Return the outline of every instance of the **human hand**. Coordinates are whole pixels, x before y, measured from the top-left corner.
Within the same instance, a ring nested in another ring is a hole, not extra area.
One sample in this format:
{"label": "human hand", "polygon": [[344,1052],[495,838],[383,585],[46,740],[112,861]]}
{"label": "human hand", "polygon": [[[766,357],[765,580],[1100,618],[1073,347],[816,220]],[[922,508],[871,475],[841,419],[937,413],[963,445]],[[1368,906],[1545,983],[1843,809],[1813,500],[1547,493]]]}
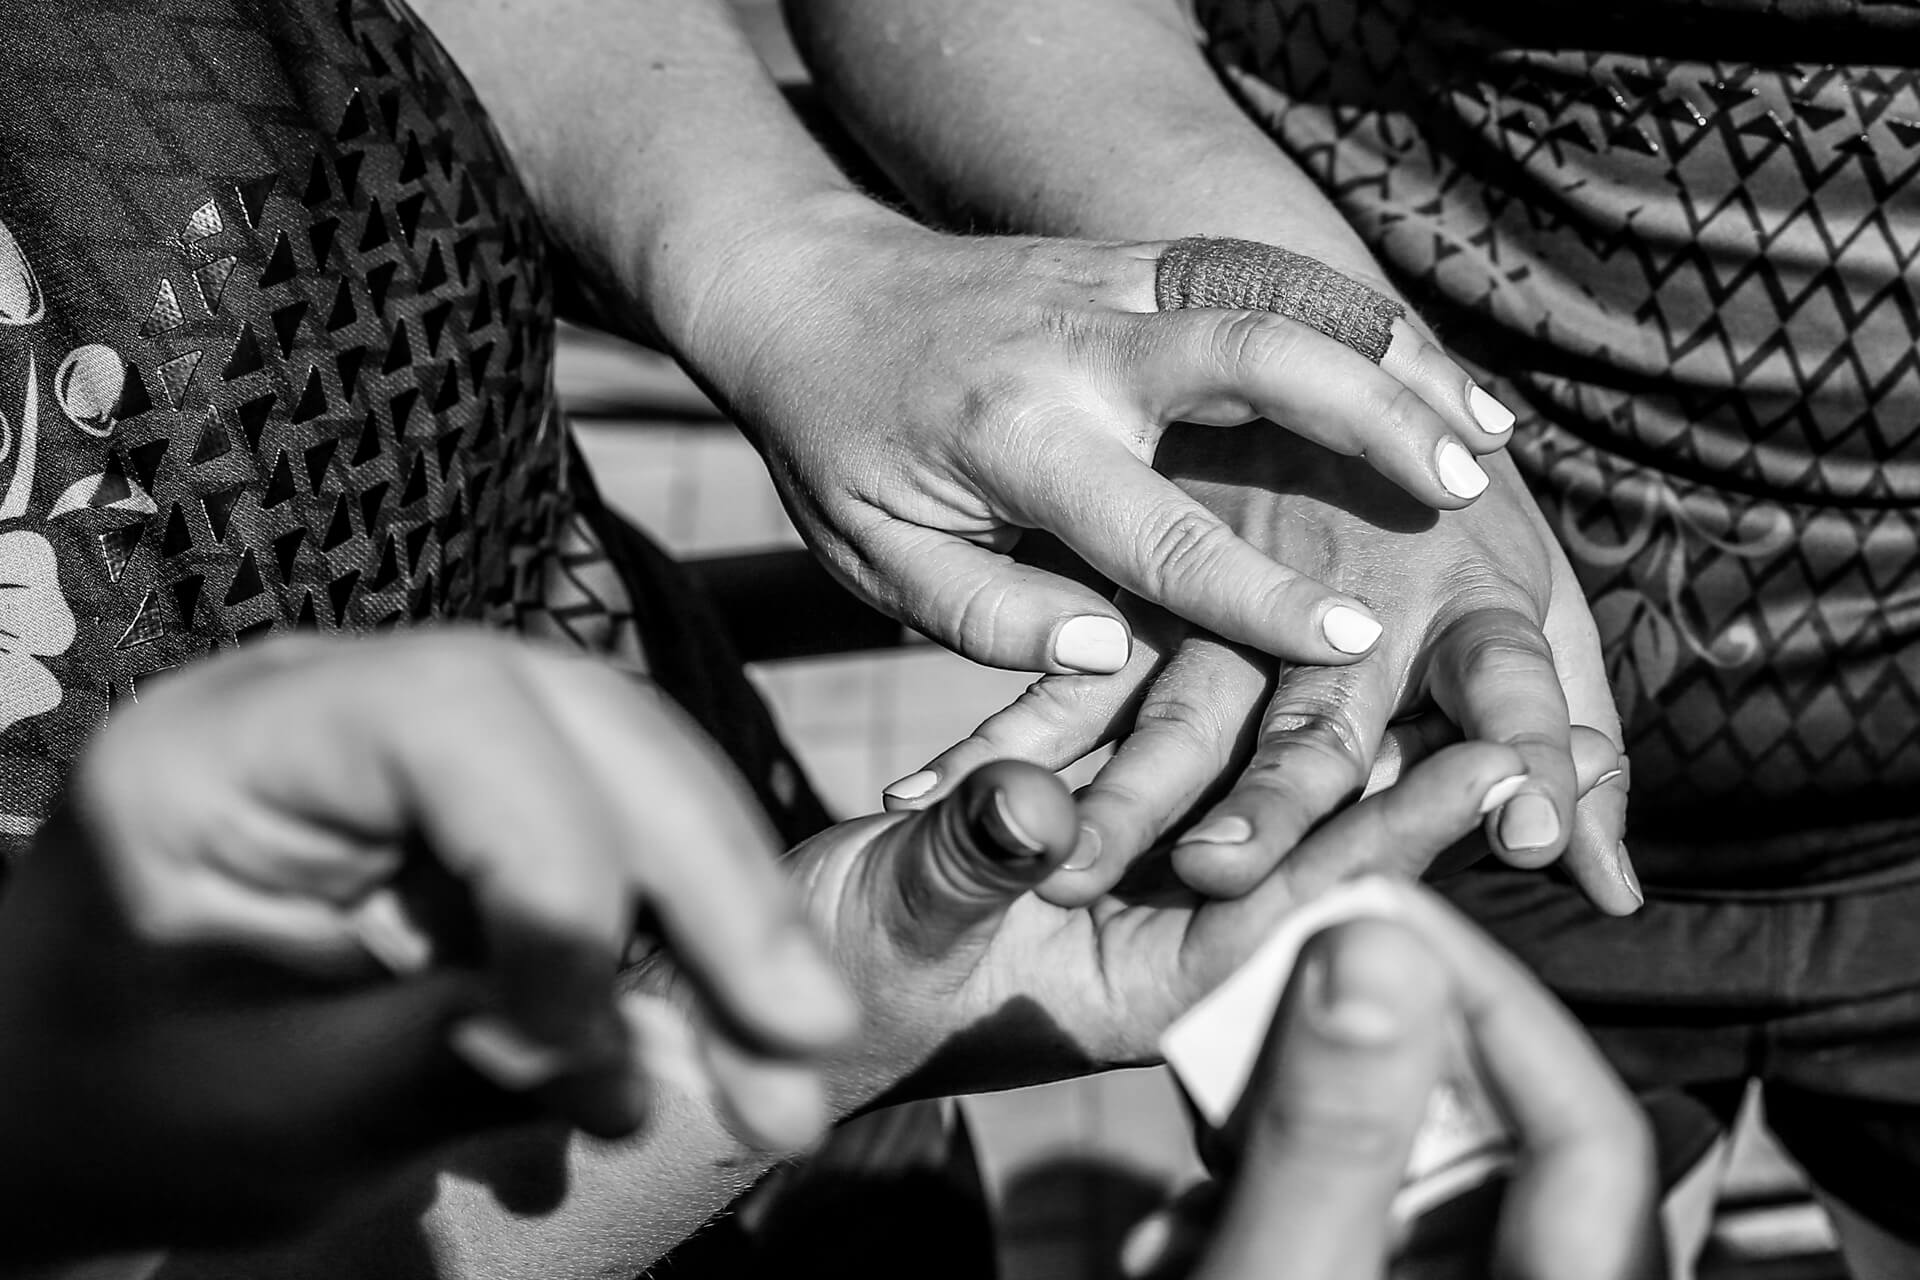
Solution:
{"label": "human hand", "polygon": [[1235,900],[1206,900],[1177,885],[1138,878],[1085,907],[1058,907],[1027,891],[1050,875],[1076,841],[1074,804],[1058,780],[1031,765],[991,764],[963,780],[940,803],[912,815],[878,815],[838,826],[789,854],[789,865],[817,931],[862,1001],[864,1034],[855,1055],[835,1067],[836,1097],[844,1110],[864,1106],[879,1096],[963,1092],[1040,1082],[1103,1067],[1154,1062],[1164,1027],[1250,955],[1285,913],[1359,871],[1385,865],[1410,876],[1474,825],[1486,795],[1520,772],[1517,753],[1489,743],[1464,743],[1447,748],[1410,770],[1398,786],[1344,810],[1299,843],[1286,862],[1253,891]]}
{"label": "human hand", "polygon": [[[86,1248],[263,1230],[310,1217],[440,1142],[494,1125],[549,1114],[604,1136],[640,1126],[656,1075],[695,1073],[751,1123],[748,1136],[799,1146],[824,1130],[826,1099],[806,1060],[852,1036],[858,1013],[805,928],[750,799],[717,753],[664,697],[609,669],[473,633],[377,639],[279,641],[188,669],[112,720],[77,768],[70,806],[39,839],[0,901],[0,1121],[10,1202],[56,1206],[35,1228],[80,1227]],[[641,911],[701,994],[704,1047],[671,1010],[615,1002],[614,978]],[[771,1116],[757,1083],[775,1078],[789,1112]]]}
{"label": "human hand", "polygon": [[[1402,920],[1361,919],[1326,929],[1307,944],[1273,1024],[1256,1076],[1225,1135],[1235,1169],[1209,1242],[1168,1218],[1154,1234],[1159,1248],[1129,1250],[1137,1270],[1215,1280],[1282,1275],[1289,1280],[1356,1280],[1388,1274],[1552,1277],[1556,1280],[1648,1280],[1662,1274],[1651,1137],[1638,1107],[1567,1012],[1522,967],[1435,897],[1407,888]],[[1458,1026],[1514,1132],[1516,1161],[1503,1189],[1491,1238],[1443,1238],[1448,1207],[1413,1228],[1413,1245],[1399,1264],[1391,1207]],[[1189,1245],[1202,1255],[1191,1273],[1176,1261]]]}
{"label": "human hand", "polygon": [[926,803],[984,758],[1017,758],[1059,769],[1114,738],[1120,746],[1081,796],[1082,847],[1041,893],[1068,904],[1105,892],[1152,843],[1177,832],[1173,863],[1184,882],[1206,893],[1231,896],[1258,882],[1304,832],[1368,785],[1389,782],[1404,753],[1418,754],[1455,733],[1514,746],[1527,761],[1527,779],[1486,816],[1485,843],[1508,863],[1540,867],[1565,853],[1565,870],[1604,911],[1625,915],[1639,906],[1640,892],[1623,845],[1627,774],[1597,636],[1573,573],[1515,476],[1496,466],[1499,481],[1472,509],[1435,516],[1417,509],[1370,476],[1332,466],[1284,438],[1186,428],[1167,434],[1160,465],[1255,544],[1373,602],[1387,630],[1375,652],[1348,668],[1288,666],[1198,632],[1132,602],[1137,642],[1131,664],[1117,676],[1047,676],[922,771],[888,788],[890,808]]}
{"label": "human hand", "polygon": [[1502,447],[1513,417],[1403,318],[1381,365],[1303,323],[1271,314],[1206,308],[1154,314],[1157,245],[950,237],[860,203],[820,216],[789,216],[712,289],[677,347],[716,397],[757,442],[796,524],[839,579],[868,602],[979,662],[1036,671],[1114,672],[1127,661],[1127,626],[1113,604],[1088,587],[1016,562],[1009,554],[1025,529],[1047,529],[1115,583],[1220,635],[1301,662],[1341,664],[1369,651],[1378,633],[1369,605],[1271,559],[1149,465],[1165,427],[1177,420],[1236,425],[1266,418],[1337,454],[1358,454],[1421,503],[1449,510],[1468,505],[1488,483],[1472,456]]}

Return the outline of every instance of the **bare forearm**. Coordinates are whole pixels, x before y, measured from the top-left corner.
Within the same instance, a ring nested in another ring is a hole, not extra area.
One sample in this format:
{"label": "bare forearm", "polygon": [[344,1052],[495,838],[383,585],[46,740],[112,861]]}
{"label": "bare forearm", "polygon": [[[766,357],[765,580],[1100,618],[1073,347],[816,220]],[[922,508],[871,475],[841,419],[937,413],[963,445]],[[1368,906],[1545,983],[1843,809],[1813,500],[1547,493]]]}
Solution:
{"label": "bare forearm", "polygon": [[1331,261],[1362,264],[1370,259],[1340,215],[1227,95],[1201,53],[1194,27],[1178,0],[806,0],[788,5],[789,19],[821,85],[850,126],[910,194],[943,217],[1030,232],[1136,239],[1211,233],[1272,239]]}
{"label": "bare forearm", "polygon": [[711,284],[726,275],[734,247],[815,200],[843,198],[847,182],[794,118],[721,0],[418,0],[416,7],[455,57],[489,109],[568,263],[569,283],[601,324],[630,334],[662,338],[678,349]]}

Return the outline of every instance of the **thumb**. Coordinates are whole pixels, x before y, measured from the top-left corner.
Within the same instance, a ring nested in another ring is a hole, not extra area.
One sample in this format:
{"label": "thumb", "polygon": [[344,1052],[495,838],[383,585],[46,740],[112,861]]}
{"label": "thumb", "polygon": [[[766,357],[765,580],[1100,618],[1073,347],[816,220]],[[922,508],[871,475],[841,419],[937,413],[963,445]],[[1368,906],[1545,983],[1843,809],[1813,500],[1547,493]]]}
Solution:
{"label": "thumb", "polygon": [[893,871],[891,903],[883,918],[903,949],[926,955],[944,955],[973,935],[984,935],[1015,900],[1039,883],[1070,855],[1078,838],[1074,805],[1065,787],[1052,773],[1028,764],[1002,760],[982,767],[963,780],[946,798],[887,831],[881,838]]}
{"label": "thumb", "polygon": [[1289,1259],[1288,1274],[1306,1280],[1359,1280],[1380,1275],[1392,1241],[1391,1206],[1442,1064],[1446,1011],[1452,1007],[1450,991],[1431,952],[1404,925],[1364,918],[1327,929],[1307,943],[1272,1028],[1255,1080],[1228,1128],[1244,1137],[1238,1177],[1213,1248],[1198,1275],[1212,1280],[1271,1275],[1275,1258]]}

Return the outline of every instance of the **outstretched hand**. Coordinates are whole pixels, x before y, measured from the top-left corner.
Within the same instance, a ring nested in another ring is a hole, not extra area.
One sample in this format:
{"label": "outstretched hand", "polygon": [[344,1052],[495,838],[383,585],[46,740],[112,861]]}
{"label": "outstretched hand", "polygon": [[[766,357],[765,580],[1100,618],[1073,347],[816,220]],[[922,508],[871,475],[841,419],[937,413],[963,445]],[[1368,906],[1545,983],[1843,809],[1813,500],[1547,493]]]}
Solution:
{"label": "outstretched hand", "polygon": [[1154,313],[1156,263],[1165,245],[955,237],[933,233],[861,200],[823,217],[797,218],[784,238],[743,248],[760,269],[733,271],[707,300],[680,353],[762,450],[795,523],[839,579],[870,603],[973,659],[991,665],[1049,672],[1116,672],[1128,661],[1128,626],[1112,603],[1084,585],[1018,563],[1009,555],[1025,529],[1048,530],[1118,585],[1219,635],[1298,662],[1344,664],[1371,650],[1379,630],[1370,604],[1243,540],[1223,519],[1150,466],[1163,430],[1174,421],[1250,424],[1249,433],[1292,432],[1336,454],[1360,456],[1424,507],[1465,508],[1488,484],[1474,457],[1504,446],[1513,419],[1436,346],[1401,319],[1381,365],[1295,319],[1213,308]]}

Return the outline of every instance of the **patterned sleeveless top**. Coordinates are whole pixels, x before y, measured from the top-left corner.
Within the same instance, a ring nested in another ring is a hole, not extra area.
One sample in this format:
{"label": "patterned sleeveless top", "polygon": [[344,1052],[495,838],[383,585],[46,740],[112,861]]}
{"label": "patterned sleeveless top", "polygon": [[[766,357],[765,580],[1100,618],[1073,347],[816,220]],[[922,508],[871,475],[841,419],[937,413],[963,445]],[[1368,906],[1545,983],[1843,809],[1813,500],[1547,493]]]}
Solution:
{"label": "patterned sleeveless top", "polygon": [[688,584],[645,538],[609,517],[574,456],[553,393],[553,271],[531,203],[465,80],[399,0],[12,0],[0,49],[0,855],[18,851],[56,801],[75,758],[109,711],[183,663],[293,627],[352,633],[455,619],[479,622],[591,651],[653,678],[722,742],[790,841],[814,831],[825,818]]}
{"label": "patterned sleeveless top", "polygon": [[1920,295],[1920,0],[1450,0],[1201,0],[1211,52],[1233,90],[1288,154],[1323,185],[1451,346],[1523,415],[1513,450],[1588,591],[1625,721],[1634,770],[1633,848],[1648,879],[1677,887],[1790,887],[1920,870]]}

